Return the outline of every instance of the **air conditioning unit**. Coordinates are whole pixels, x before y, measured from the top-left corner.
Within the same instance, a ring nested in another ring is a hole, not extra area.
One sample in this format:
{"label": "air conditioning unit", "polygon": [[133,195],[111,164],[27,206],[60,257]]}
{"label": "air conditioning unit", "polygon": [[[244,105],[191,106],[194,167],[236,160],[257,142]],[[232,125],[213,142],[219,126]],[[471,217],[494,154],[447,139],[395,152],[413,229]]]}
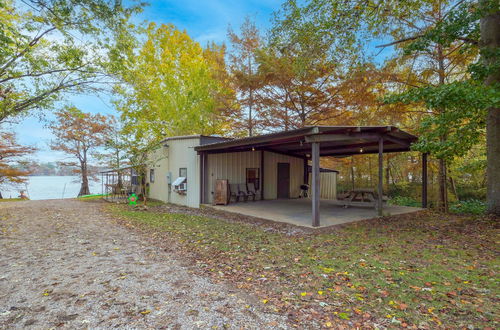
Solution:
{"label": "air conditioning unit", "polygon": [[187,190],[187,186],[186,179],[185,177],[178,177],[172,184],[174,188],[174,191],[178,193],[179,194],[185,194]]}
{"label": "air conditioning unit", "polygon": [[185,183],[180,184],[178,187],[177,185],[177,190],[180,191],[187,191],[187,184]]}

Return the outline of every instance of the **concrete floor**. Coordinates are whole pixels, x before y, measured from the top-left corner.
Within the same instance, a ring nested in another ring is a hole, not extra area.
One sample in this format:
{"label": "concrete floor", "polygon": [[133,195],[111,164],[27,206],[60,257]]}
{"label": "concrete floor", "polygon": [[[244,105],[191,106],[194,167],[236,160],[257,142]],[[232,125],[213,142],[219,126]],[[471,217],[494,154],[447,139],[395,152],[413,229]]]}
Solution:
{"label": "concrete floor", "polygon": [[[235,213],[281,222],[307,227],[312,227],[311,210],[311,199],[279,199],[277,200],[252,201],[244,202],[232,203],[228,205],[210,205],[210,207],[220,210]],[[363,207],[354,207],[344,208],[335,201],[331,200],[321,200],[320,205],[320,226],[324,227],[367,219],[373,218],[377,217],[377,211],[373,208]],[[383,209],[385,215],[394,215],[419,211],[422,208],[389,205],[385,205]]]}

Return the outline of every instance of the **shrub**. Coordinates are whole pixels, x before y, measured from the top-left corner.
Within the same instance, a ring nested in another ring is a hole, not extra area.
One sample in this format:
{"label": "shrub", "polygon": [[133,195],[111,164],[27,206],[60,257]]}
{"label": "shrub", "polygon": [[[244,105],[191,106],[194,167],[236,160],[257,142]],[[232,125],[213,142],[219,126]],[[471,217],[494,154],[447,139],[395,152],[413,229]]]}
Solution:
{"label": "shrub", "polygon": [[454,202],[450,207],[450,211],[451,213],[462,214],[474,214],[478,215],[483,214],[486,212],[486,203],[482,201],[474,199],[469,200]]}
{"label": "shrub", "polygon": [[457,186],[457,193],[460,200],[486,200],[486,188],[484,187],[462,186]]}
{"label": "shrub", "polygon": [[421,207],[421,203],[410,197],[400,196],[396,196],[390,199],[390,203],[393,205],[407,206],[416,207]]}

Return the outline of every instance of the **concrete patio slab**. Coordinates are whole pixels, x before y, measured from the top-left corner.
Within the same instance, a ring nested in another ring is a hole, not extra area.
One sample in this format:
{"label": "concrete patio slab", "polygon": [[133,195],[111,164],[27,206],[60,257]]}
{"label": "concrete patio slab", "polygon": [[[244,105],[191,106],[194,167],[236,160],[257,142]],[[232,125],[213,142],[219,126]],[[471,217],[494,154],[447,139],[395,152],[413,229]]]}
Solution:
{"label": "concrete patio slab", "polygon": [[[310,199],[279,199],[275,200],[253,201],[233,203],[226,205],[205,205],[215,209],[279,222],[283,222],[295,225],[312,228],[312,208]],[[321,200],[320,207],[320,227],[325,227],[368,219],[377,218],[377,211],[372,208],[353,207],[345,208],[339,205],[338,202],[331,200]],[[386,205],[383,210],[385,215],[394,215],[414,212],[422,210],[421,208],[400,206]]]}

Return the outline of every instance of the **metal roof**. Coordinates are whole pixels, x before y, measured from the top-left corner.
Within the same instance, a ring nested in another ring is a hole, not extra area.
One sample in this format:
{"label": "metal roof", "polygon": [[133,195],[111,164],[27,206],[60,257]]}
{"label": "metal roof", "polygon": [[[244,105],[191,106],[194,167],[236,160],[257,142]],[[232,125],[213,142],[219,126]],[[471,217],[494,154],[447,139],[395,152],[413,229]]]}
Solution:
{"label": "metal roof", "polygon": [[177,136],[167,137],[160,141],[160,143],[165,143],[163,142],[174,140],[193,139],[211,139],[221,141],[226,141],[232,139],[230,138],[223,137],[219,136],[207,135],[203,135],[197,134],[199,135],[193,135]]}
{"label": "metal roof", "polygon": [[[330,173],[334,172],[337,173],[341,173],[338,170],[332,169],[321,167],[320,168],[320,172],[325,173]],[[312,166],[310,165],[306,166],[308,167],[308,172],[311,173],[312,173]]]}
{"label": "metal roof", "polygon": [[257,136],[207,144],[195,147],[198,152],[213,153],[224,153],[257,150],[262,150],[279,153],[302,158],[307,158],[311,152],[311,142],[320,142],[320,156],[327,156],[342,157],[357,154],[369,154],[378,152],[378,142],[380,138],[384,138],[384,152],[398,152],[409,151],[411,143],[416,142],[418,138],[394,126],[308,126],[308,127]]}

